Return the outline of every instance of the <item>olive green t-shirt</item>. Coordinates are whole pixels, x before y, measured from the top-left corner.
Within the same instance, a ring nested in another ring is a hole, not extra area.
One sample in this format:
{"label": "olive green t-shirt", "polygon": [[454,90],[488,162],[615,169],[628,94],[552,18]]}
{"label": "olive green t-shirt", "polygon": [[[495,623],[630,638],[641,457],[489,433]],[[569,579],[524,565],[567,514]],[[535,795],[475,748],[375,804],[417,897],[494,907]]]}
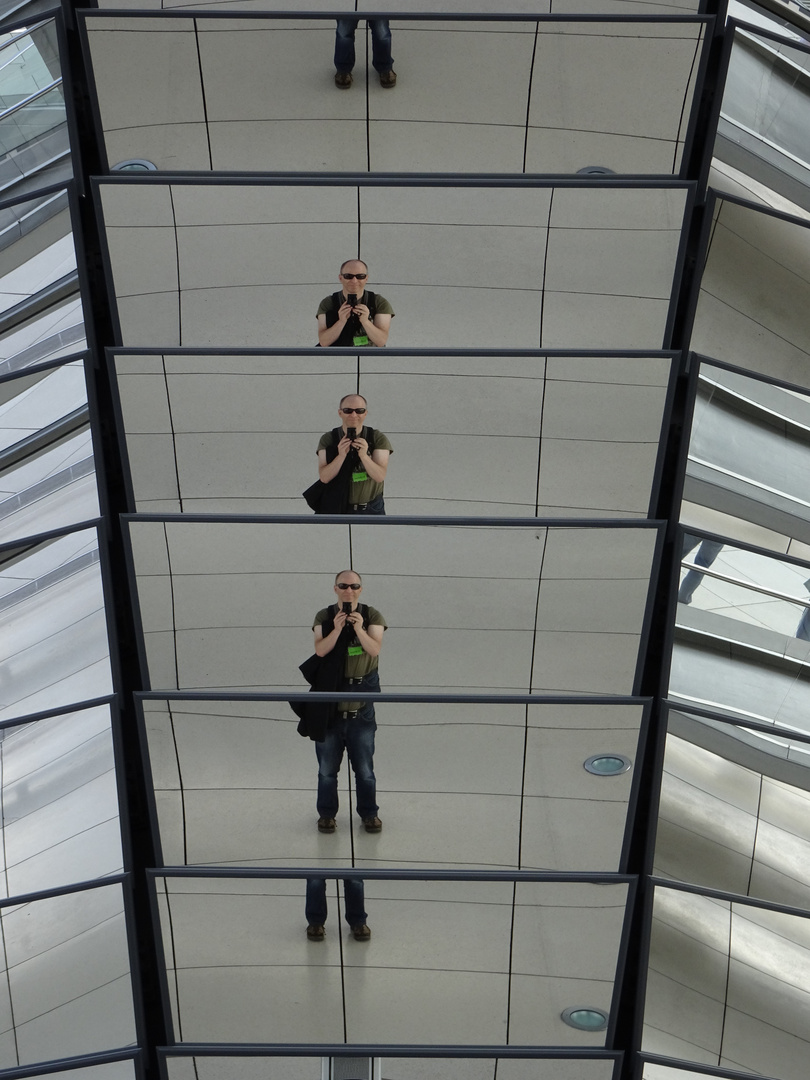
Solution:
{"label": "olive green t-shirt", "polygon": [[[369,478],[365,471],[354,473],[349,492],[349,504],[367,504],[383,492],[385,483]],[[374,450],[386,450],[391,454],[393,450],[390,442],[385,434],[375,429],[374,444]],[[324,450],[332,444],[332,431],[323,434],[318,445],[317,452]],[[367,428],[363,427],[360,433],[368,441]]]}
{"label": "olive green t-shirt", "polygon": [[[357,655],[346,655],[344,674],[346,678],[361,678],[378,668],[378,657],[370,655],[363,651]],[[386,630],[387,626],[383,617],[379,611],[369,605],[366,626],[380,625]],[[323,625],[327,620],[334,617],[335,611],[333,606],[318,611],[314,619],[313,628]],[[361,707],[362,702],[338,702],[338,711],[356,711]],[[350,647],[360,645],[356,637],[350,643]]]}

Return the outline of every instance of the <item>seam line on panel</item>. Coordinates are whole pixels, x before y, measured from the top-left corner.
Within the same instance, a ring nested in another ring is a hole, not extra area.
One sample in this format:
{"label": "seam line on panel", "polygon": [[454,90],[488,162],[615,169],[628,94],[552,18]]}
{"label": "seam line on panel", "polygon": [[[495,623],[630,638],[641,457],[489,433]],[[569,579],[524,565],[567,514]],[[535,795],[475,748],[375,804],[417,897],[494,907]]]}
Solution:
{"label": "seam line on panel", "polygon": [[200,40],[198,22],[198,18],[193,18],[194,29],[195,45],[197,57],[203,113],[203,120],[205,128],[210,170],[213,172],[213,163],[210,134],[210,126],[207,111],[207,105],[204,79],[202,63],[200,52]]}

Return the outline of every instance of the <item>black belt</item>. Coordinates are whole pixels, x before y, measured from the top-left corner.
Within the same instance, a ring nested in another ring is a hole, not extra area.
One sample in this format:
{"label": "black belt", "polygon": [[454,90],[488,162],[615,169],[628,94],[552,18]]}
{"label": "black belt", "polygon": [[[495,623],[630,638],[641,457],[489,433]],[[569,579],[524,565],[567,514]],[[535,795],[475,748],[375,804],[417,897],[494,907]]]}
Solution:
{"label": "black belt", "polygon": [[367,509],[369,503],[363,504],[350,504],[350,509],[354,511],[363,510]]}

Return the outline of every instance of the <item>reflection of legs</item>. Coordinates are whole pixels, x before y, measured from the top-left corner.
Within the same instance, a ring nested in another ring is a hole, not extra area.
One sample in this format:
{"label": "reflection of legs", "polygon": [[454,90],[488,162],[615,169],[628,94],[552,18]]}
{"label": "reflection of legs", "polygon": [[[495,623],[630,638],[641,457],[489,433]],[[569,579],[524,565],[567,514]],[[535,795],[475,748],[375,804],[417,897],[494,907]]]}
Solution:
{"label": "reflection of legs", "polygon": [[306,896],[305,911],[308,924],[313,925],[322,925],[326,922],[327,914],[326,881],[320,878],[306,880]]}
{"label": "reflection of legs", "polygon": [[355,778],[356,808],[361,818],[374,817],[379,809],[376,802],[376,780],[373,768],[373,760],[375,744],[376,721],[373,703],[366,703],[353,720],[349,721],[346,736],[346,747]]}
{"label": "reflection of legs", "polygon": [[795,637],[801,640],[810,641],[810,608],[805,608],[795,633]]}
{"label": "reflection of legs", "polygon": [[371,30],[372,38],[372,65],[378,73],[389,72],[393,67],[393,59],[391,55],[391,32],[388,20],[369,20],[368,24]]}
{"label": "reflection of legs", "polygon": [[351,73],[355,63],[355,32],[359,19],[341,19],[337,21],[334,61],[335,67],[338,72]]}
{"label": "reflection of legs", "polygon": [[366,923],[367,916],[364,905],[364,881],[359,878],[346,878],[344,882],[345,919],[351,927],[360,926]]}
{"label": "reflection of legs", "polygon": [[[685,576],[679,588],[678,595],[678,602],[685,604],[690,604],[694,593],[704,578],[704,574],[696,570],[690,569]],[[723,547],[722,543],[718,541],[704,540],[700,544],[693,560],[697,566],[710,567]],[[695,547],[697,543],[696,538],[687,534],[684,538],[682,556]]]}
{"label": "reflection of legs", "polygon": [[337,721],[330,725],[324,741],[315,743],[317,757],[319,765],[317,803],[317,809],[320,817],[329,819],[336,817],[339,805],[338,788],[338,775],[343,758],[346,721]]}

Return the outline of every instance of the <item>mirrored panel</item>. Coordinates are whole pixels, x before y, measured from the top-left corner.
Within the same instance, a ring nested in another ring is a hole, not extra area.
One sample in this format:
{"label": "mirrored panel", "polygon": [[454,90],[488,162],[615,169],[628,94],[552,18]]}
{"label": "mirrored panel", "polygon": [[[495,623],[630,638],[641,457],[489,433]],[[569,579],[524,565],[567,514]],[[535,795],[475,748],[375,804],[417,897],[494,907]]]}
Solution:
{"label": "mirrored panel", "polygon": [[[796,390],[702,362],[700,366],[683,499],[725,516],[714,531],[801,557],[803,552],[792,550],[791,538],[810,544],[810,503],[807,480],[810,463],[810,396]],[[757,526],[756,531],[746,527],[746,521]],[[684,512],[691,517],[694,512],[688,509]]]}
{"label": "mirrored panel", "polygon": [[[580,1032],[562,1022],[562,1010],[585,1003],[609,1013],[628,896],[627,883],[387,880],[348,878],[348,887],[330,879],[268,879],[157,878],[158,904],[177,1041],[278,1043],[365,1043],[371,1031],[377,1043],[498,1045],[604,1046],[605,1032]],[[325,933],[317,939],[306,932],[317,917]],[[466,1007],[449,1010],[445,1003],[462,999]],[[358,925],[371,932],[358,938]]]}
{"label": "mirrored panel", "polygon": [[[206,354],[116,355],[115,365],[135,507],[140,512],[311,513],[300,493],[318,478],[318,447],[358,424],[375,432],[372,448],[386,440],[392,451],[383,485],[388,514],[431,513],[488,516],[645,516],[654,493],[661,430],[673,360],[668,356],[602,356],[404,357],[389,350],[381,357],[376,351],[348,357]],[[355,391],[365,398],[366,415],[347,417],[338,412],[343,397]],[[347,491],[344,503],[361,502]]]}
{"label": "mirrored panel", "polygon": [[0,763],[2,767],[3,869],[2,884],[4,896],[20,895],[121,872],[123,860],[109,706],[46,717],[30,723],[0,729]]}
{"label": "mirrored panel", "polygon": [[[679,170],[705,25],[697,20],[663,23],[405,21],[371,20],[370,47],[364,22],[320,20],[145,18],[91,14],[84,23],[109,166],[132,158],[146,159],[163,171],[270,172],[383,172],[572,173],[597,164],[615,173],[672,174]],[[391,70],[396,56],[396,91],[377,75]],[[335,70],[352,76],[336,88]]]}
{"label": "mirrored panel", "polygon": [[[58,1080],[136,1080],[141,1075],[133,1058],[122,1058],[95,1064],[80,1064],[60,1070],[48,1069],[47,1075]],[[44,1074],[33,1072],[28,1074],[33,1078]]]}
{"label": "mirrored panel", "polygon": [[99,512],[83,363],[76,362],[0,382],[0,543],[96,518]]}
{"label": "mirrored panel", "polygon": [[413,1057],[357,1058],[284,1057],[192,1056],[184,1057],[177,1053],[168,1053],[163,1061],[165,1080],[310,1080],[326,1074],[320,1070],[332,1069],[330,1079],[353,1068],[371,1080],[377,1080],[378,1072],[388,1080],[613,1080],[617,1073],[617,1061],[606,1054],[599,1058],[567,1058],[560,1056],[537,1058],[504,1057],[448,1058]]}
{"label": "mirrored panel", "polygon": [[334,575],[352,564],[364,575],[362,597],[391,628],[377,649],[383,689],[506,692],[632,694],[658,530],[644,525],[588,528],[424,525],[333,524],[317,519],[299,524],[275,524],[271,522],[130,521],[129,529],[151,689],[306,690],[297,669],[314,649],[312,630],[316,615],[338,601]]}
{"label": "mirrored panel", "polygon": [[742,719],[761,721],[807,733],[807,704],[810,651],[810,566],[725,543],[722,539],[685,533],[682,545],[683,553],[669,694],[682,701],[718,709]]}
{"label": "mirrored panel", "polygon": [[810,385],[808,375],[810,354],[806,317],[810,299],[810,221],[778,216],[762,208],[719,197],[714,205],[714,221],[691,340],[691,348],[708,356],[803,387]]}
{"label": "mirrored panel", "polygon": [[660,887],[656,887],[646,1001],[643,1051],[673,1056],[706,1065],[790,1080],[801,1080],[806,1074],[808,1043],[807,1011],[810,994],[810,922],[808,916]]}
{"label": "mirrored panel", "polygon": [[670,711],[659,809],[654,873],[709,888],[751,896],[774,903],[810,909],[810,887],[806,872],[810,851],[810,742],[797,736],[791,738],[731,724],[679,710]]}
{"label": "mirrored panel", "polygon": [[0,605],[8,646],[0,667],[3,690],[0,718],[7,719],[107,695],[112,691],[108,644],[96,530],[89,529],[0,551]]}
{"label": "mirrored panel", "polygon": [[22,904],[4,903],[0,911],[4,942],[4,976],[0,985],[0,1064],[4,1068],[119,1048],[134,1042],[135,1030],[122,888],[116,884],[30,900]]}
{"label": "mirrored panel", "polygon": [[319,828],[318,754],[325,744],[295,737],[298,720],[285,701],[142,701],[164,865],[409,867],[413,868],[526,869],[557,871],[620,871],[644,709],[641,703],[490,704],[452,701],[409,703],[382,700],[374,705],[377,728],[372,755],[376,807],[384,826],[370,834],[362,824],[363,773],[358,784],[348,761],[339,767],[336,828],[328,833]]}
{"label": "mirrored panel", "polygon": [[672,292],[679,273],[678,253],[689,187],[672,183],[640,187],[585,182],[564,186],[366,186],[264,185],[102,180],[99,193],[122,345],[138,347],[276,347],[317,345],[319,301],[325,318],[340,291],[338,277],[342,262],[358,253],[369,266],[363,296],[387,301],[393,316],[387,341],[391,346],[471,348],[663,349]]}
{"label": "mirrored panel", "polygon": [[0,320],[0,374],[8,374],[82,350],[86,345],[81,301],[77,295],[51,304],[43,301],[42,305],[33,305],[29,318]]}

